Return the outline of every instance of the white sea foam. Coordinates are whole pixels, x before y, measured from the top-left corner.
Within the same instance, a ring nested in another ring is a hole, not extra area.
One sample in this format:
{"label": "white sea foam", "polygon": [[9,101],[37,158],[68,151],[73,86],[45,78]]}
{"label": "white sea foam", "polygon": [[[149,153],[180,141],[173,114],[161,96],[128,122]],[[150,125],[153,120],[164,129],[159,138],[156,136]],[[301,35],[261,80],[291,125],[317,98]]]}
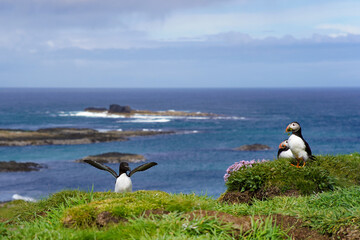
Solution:
{"label": "white sea foam", "polygon": [[[106,111],[102,112],[74,111],[68,112],[60,111],[57,116],[68,117],[79,117],[100,118],[104,118],[125,119],[118,122],[139,123],[164,123],[169,122],[172,120],[207,120],[211,119],[228,120],[246,120],[246,117],[230,116],[180,116],[158,115],[147,115],[135,114],[130,117],[115,114],[107,113]],[[170,111],[176,111],[174,110],[167,110]]]}
{"label": "white sea foam", "polygon": [[113,114],[109,114],[105,111],[106,112],[96,112],[78,111],[74,111],[70,112],[59,112],[58,116],[69,117],[67,116],[74,117],[83,117],[100,118],[124,118],[124,116]]}
{"label": "white sea foam", "polygon": [[29,202],[36,202],[37,200],[33,198],[25,196],[22,196],[18,194],[14,194],[12,197],[13,200],[23,200]]}
{"label": "white sea foam", "polygon": [[245,117],[231,116],[221,116],[217,117],[214,117],[214,119],[229,120],[246,120],[246,119]]}
{"label": "white sea foam", "polygon": [[200,132],[197,130],[186,130],[182,132],[179,133],[182,134],[195,134]]}
{"label": "white sea foam", "polygon": [[100,128],[96,128],[98,129],[94,129],[97,130],[99,132],[104,132],[105,133],[111,131],[119,131],[119,132],[123,131],[123,130],[119,128],[120,129],[110,129]]}
{"label": "white sea foam", "polygon": [[130,118],[146,119],[154,119],[163,118],[170,119],[174,119],[177,117],[175,116],[159,115],[147,115],[135,114]]}
{"label": "white sea foam", "polygon": [[130,120],[118,121],[118,122],[122,123],[120,122],[133,123],[164,123],[169,122],[172,120],[165,118],[154,118],[150,119],[136,119]]}
{"label": "white sea foam", "polygon": [[179,116],[161,115],[146,115],[134,114],[132,118],[149,119],[155,119],[160,118],[173,120],[171,119],[192,119],[197,120],[197,119],[201,120],[206,119],[211,119],[211,117],[199,116]]}
{"label": "white sea foam", "polygon": [[189,117],[185,117],[183,118],[194,120],[202,120],[211,119],[211,117],[207,117],[201,116],[198,117],[194,116],[187,116]]}
{"label": "white sea foam", "polygon": [[143,129],[141,130],[146,132],[149,131],[157,132],[161,132],[164,130],[160,129]]}
{"label": "white sea foam", "polygon": [[[161,113],[164,112],[176,112],[176,110],[170,109],[171,110],[161,111],[156,111]],[[184,112],[185,112],[185,111],[184,110]]]}
{"label": "white sea foam", "polygon": [[95,129],[99,132],[107,132],[111,130],[108,129]]}
{"label": "white sea foam", "polygon": [[119,123],[123,122],[132,123],[164,123],[169,122],[173,119],[171,116],[167,116],[149,115],[145,115],[135,114],[131,117],[125,119],[127,120],[122,120],[118,121]]}

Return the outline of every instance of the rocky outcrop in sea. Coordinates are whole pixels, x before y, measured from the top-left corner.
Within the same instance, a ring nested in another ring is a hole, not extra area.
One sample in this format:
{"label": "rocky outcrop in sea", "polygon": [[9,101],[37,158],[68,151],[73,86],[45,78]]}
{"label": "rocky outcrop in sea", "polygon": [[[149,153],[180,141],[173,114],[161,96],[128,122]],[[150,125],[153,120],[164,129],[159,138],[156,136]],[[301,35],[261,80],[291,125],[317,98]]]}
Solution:
{"label": "rocky outcrop in sea", "polygon": [[139,154],[124,153],[116,152],[108,152],[110,153],[105,153],[97,155],[91,155],[75,161],[76,162],[83,162],[86,160],[92,160],[101,163],[118,163],[123,162],[134,163],[141,162],[146,160],[144,156]]}
{"label": "rocky outcrop in sea", "polygon": [[174,131],[144,131],[140,130],[134,131],[114,131],[100,132],[94,129],[82,128],[48,128],[44,129],[40,129],[36,131],[5,129],[0,129],[0,146],[16,146],[39,145],[63,145],[86,144],[116,141],[127,141],[130,137],[143,136],[148,136],[174,133]]}
{"label": "rocky outcrop in sea", "polygon": [[255,143],[257,144],[245,145],[243,145],[239,147],[235,148],[234,149],[234,150],[239,151],[260,151],[269,150],[272,148],[268,146],[263,144],[259,144]]}
{"label": "rocky outcrop in sea", "polygon": [[0,163],[0,172],[23,172],[34,171],[38,171],[42,168],[46,168],[46,165],[36,163],[32,162],[23,162],[7,161],[3,161],[1,162]]}
{"label": "rocky outcrop in sea", "polygon": [[108,109],[101,107],[89,107],[84,109],[84,111],[91,112],[106,112],[109,114],[113,114],[122,115],[126,117],[130,117],[135,114],[143,115],[156,116],[183,116],[204,117],[214,117],[219,116],[218,114],[210,113],[193,112],[177,111],[172,110],[164,111],[159,111],[139,110],[135,110],[133,109],[129,106],[124,106],[116,104],[111,104]]}

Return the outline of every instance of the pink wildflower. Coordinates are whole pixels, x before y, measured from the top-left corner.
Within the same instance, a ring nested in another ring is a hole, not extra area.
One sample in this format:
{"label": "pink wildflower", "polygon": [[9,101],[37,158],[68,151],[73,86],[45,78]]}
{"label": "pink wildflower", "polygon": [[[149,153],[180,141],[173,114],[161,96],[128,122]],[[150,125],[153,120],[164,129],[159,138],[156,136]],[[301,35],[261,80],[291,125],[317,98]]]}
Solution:
{"label": "pink wildflower", "polygon": [[267,162],[270,160],[261,159],[263,160],[255,160],[247,161],[241,160],[243,161],[236,162],[232,165],[228,167],[227,171],[226,169],[226,174],[224,176],[224,181],[227,182],[229,177],[233,172],[241,170],[245,168],[251,167],[255,164],[260,163]]}

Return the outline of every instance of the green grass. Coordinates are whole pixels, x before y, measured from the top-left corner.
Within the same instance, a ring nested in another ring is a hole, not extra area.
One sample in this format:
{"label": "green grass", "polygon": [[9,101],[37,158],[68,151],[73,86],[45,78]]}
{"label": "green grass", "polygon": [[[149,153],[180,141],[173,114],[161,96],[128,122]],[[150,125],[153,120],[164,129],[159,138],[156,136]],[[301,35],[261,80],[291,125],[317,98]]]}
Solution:
{"label": "green grass", "polygon": [[324,156],[317,156],[316,160],[308,162],[304,168],[296,168],[290,165],[290,160],[283,159],[256,164],[249,168],[244,168],[231,174],[226,183],[228,191],[256,191],[262,189],[266,189],[274,186],[278,188],[283,192],[290,190],[296,190],[303,194],[311,194],[324,191],[332,190],[336,187],[346,187],[360,184],[360,174],[358,174],[360,167],[360,154],[355,153],[350,155]]}
{"label": "green grass", "polygon": [[[359,180],[355,170],[360,169],[358,165],[360,157],[358,153],[346,156],[320,156],[317,161],[310,164],[306,168],[314,167],[315,170],[296,169],[291,167],[291,171],[302,171],[306,174],[313,173],[328,166],[328,174],[333,180],[334,190],[296,197],[280,196],[265,201],[255,200],[250,204],[226,204],[205,196],[198,196],[194,194],[170,194],[158,191],[139,191],[131,193],[121,194],[110,192],[85,192],[74,190],[68,190],[57,193],[44,200],[34,203],[28,203],[21,201],[11,202],[0,208],[0,239],[7,239],[235,239],[291,239],[287,230],[273,224],[272,218],[277,214],[294,216],[302,220],[305,226],[309,226],[324,234],[336,235],[342,228],[352,226],[360,229],[360,186],[357,186]],[[221,222],[218,218],[206,217],[196,217],[190,220],[188,213],[198,209],[224,212],[237,216],[266,216],[260,219],[252,218],[251,227],[248,231],[235,231],[231,224]],[[110,212],[114,216],[128,219],[117,224],[110,224],[104,227],[97,226],[96,221],[97,214],[104,211]],[[170,213],[145,217],[144,210],[160,209]],[[286,169],[285,162],[277,161],[276,166]],[[64,226],[64,221],[69,220],[73,221],[69,226]],[[272,173],[280,174],[282,169],[274,169]],[[274,183],[283,184],[278,178]],[[273,174],[273,180],[278,177]]]}
{"label": "green grass", "polygon": [[292,240],[291,236],[288,236],[288,234],[280,228],[272,223],[272,216],[265,218],[265,220],[259,220],[261,219],[255,220],[253,217],[251,220],[251,224],[252,228],[246,232],[241,234],[238,238],[241,239],[259,239],[257,240],[266,239],[287,239]]}
{"label": "green grass", "polygon": [[[276,213],[298,217],[304,221],[305,225],[312,227],[323,233],[335,234],[341,227],[353,225],[360,228],[360,187],[340,188],[332,192],[327,192],[309,196],[296,197],[276,197],[267,201],[254,201],[252,205],[244,204],[237,204],[233,205],[221,204],[216,200],[202,196],[178,194],[171,194],[155,191],[140,191],[126,194],[81,192],[77,191],[68,191],[60,192],[38,203],[18,203],[17,207],[12,208],[14,219],[9,223],[0,223],[0,233],[4,239],[110,239],[117,235],[131,239],[157,239],[165,239],[170,236],[174,239],[229,239],[233,237],[230,225],[221,223],[217,219],[206,218],[187,220],[186,213],[196,209],[213,210],[225,212],[236,216],[251,215],[271,215]],[[68,215],[82,216],[83,211],[90,213],[106,210],[117,216],[127,216],[130,221],[101,228],[96,227],[91,217],[76,218],[77,224],[71,228],[64,227],[63,221]],[[263,221],[259,220],[252,223],[252,229],[239,235],[239,239],[285,239],[289,237],[285,231],[272,224],[270,219]],[[170,210],[170,214],[145,218],[142,214],[143,210],[151,208],[147,206]],[[28,213],[32,207],[47,213],[40,215]],[[133,205],[126,208],[124,203],[131,200]],[[64,200],[56,204],[55,199]],[[182,201],[186,202],[185,206],[180,206]],[[20,206],[27,206],[27,208],[20,208]],[[124,207],[122,211],[117,210]]]}

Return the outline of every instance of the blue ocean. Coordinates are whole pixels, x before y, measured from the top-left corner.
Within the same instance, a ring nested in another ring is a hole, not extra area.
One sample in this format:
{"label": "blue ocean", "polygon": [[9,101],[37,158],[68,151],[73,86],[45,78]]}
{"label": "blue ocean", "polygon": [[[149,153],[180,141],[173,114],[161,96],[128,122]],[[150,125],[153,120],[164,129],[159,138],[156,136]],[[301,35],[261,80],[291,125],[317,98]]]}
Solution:
{"label": "blue ocean", "polygon": [[[301,124],[303,136],[310,145],[314,155],[339,154],[349,154],[360,150],[360,88],[268,89],[17,89],[12,89],[0,89],[0,128],[34,130],[53,127],[92,128],[100,131],[117,130],[159,130],[174,130],[176,134],[132,138],[128,141],[75,145],[30,146],[20,147],[0,147],[0,161],[34,162],[46,164],[47,168],[34,172],[0,173],[0,201],[11,200],[13,193],[40,199],[60,190],[71,189],[102,191],[113,191],[115,180],[108,172],[98,170],[89,165],[73,161],[89,155],[94,155],[109,152],[135,153],[144,155],[148,161],[156,161],[158,165],[144,172],[137,173],[132,176],[134,190],[159,190],[174,193],[193,193],[218,197],[226,188],[223,177],[227,168],[235,162],[243,160],[264,159],[275,160],[279,143],[288,137],[284,130],[291,121],[297,121]],[[83,111],[86,107],[107,107],[111,104],[129,105],[134,109],[157,111],[169,110],[216,113],[221,117],[199,117],[139,116],[131,118],[125,118],[88,113]],[[272,149],[268,151],[248,152],[235,151],[232,149],[242,145],[255,143],[270,145]],[[118,164],[108,164],[117,171]],[[133,168],[140,164],[131,163],[129,167]]]}

